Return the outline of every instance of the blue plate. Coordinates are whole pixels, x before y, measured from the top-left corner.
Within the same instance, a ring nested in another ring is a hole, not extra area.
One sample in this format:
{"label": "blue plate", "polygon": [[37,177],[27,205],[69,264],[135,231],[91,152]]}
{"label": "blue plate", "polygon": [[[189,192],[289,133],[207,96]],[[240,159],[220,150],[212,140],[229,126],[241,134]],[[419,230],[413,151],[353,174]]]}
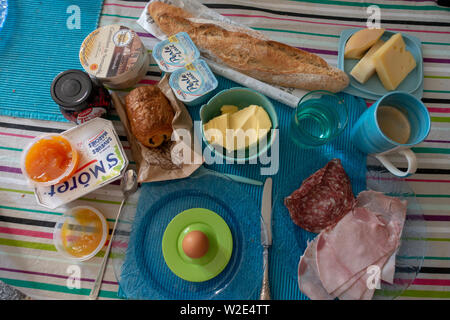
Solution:
{"label": "blue plate", "polygon": [[[215,299],[228,300],[245,300],[257,298],[261,286],[264,264],[262,257],[263,251],[261,244],[261,218],[258,204],[247,193],[240,184],[218,174],[196,172],[189,178],[157,183],[146,183],[128,200],[132,203],[124,207],[112,244],[112,252],[116,258],[112,260],[119,284],[119,296],[130,299],[193,300],[211,300]],[[175,216],[187,209],[200,207],[208,209],[218,214],[228,226],[232,234],[233,250],[229,262],[222,272],[212,279],[202,282],[192,282],[184,280],[173,273],[166,264],[161,249],[164,231]]]}
{"label": "blue plate", "polygon": [[[344,59],[344,51],[347,40],[357,31],[361,30],[361,28],[355,28],[342,31],[340,37],[338,59],[338,68],[345,71],[348,75],[350,79],[350,85],[342,91],[363,98],[374,100],[378,99],[390,91],[385,89],[381,82],[376,74],[369,79],[365,84],[361,84],[352,77],[350,73],[353,68],[359,61],[358,59]],[[415,69],[409,73],[407,77],[403,81],[397,88],[396,90],[410,93],[419,99],[421,99],[423,94],[423,60],[421,48],[421,42],[419,38],[402,33],[402,36],[405,42],[407,50],[409,50],[414,57],[417,65]],[[382,40],[386,41],[396,32],[385,31],[381,38]]]}
{"label": "blue plate", "polygon": [[7,16],[8,10],[8,0],[0,0],[0,30],[2,29]]}

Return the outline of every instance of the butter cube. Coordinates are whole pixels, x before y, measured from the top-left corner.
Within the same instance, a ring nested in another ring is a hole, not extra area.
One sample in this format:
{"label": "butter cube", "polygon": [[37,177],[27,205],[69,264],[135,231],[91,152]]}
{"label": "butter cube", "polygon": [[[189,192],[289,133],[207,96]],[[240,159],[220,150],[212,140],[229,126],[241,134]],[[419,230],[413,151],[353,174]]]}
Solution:
{"label": "butter cube", "polygon": [[401,34],[397,33],[391,37],[388,41],[373,54],[372,58],[377,73],[384,87],[388,90],[395,90],[398,86],[416,66],[416,62],[412,54],[407,50]]}
{"label": "butter cube", "polygon": [[212,119],[203,126],[205,137],[210,144],[218,144],[230,151],[244,149],[256,143],[265,136],[270,131],[272,124],[269,116],[266,111],[261,107],[254,104],[240,110],[231,108],[235,106],[225,105],[221,109],[223,114]]}
{"label": "butter cube", "polygon": [[357,81],[363,84],[375,73],[375,66],[371,58],[376,51],[385,43],[383,40],[379,39],[369,50],[359,62],[353,68],[350,73]]}
{"label": "butter cube", "polygon": [[229,127],[229,113],[225,113],[212,119],[207,123],[202,126],[204,131],[205,137],[209,143],[214,144],[218,144],[222,146],[226,146],[226,131]]}
{"label": "butter cube", "polygon": [[344,53],[344,58],[351,59],[358,59],[362,58],[365,52],[377,42],[384,33],[385,29],[363,29],[356,32],[350,37],[345,46]]}
{"label": "butter cube", "polygon": [[221,110],[222,115],[223,114],[228,113],[234,113],[238,111],[239,110],[237,106],[231,105],[223,105],[220,110]]}

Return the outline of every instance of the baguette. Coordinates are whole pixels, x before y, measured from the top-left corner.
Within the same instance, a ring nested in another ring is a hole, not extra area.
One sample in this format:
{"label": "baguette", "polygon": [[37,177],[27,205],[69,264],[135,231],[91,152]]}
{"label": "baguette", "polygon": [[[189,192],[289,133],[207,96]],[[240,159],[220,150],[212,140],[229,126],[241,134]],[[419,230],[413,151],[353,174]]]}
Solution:
{"label": "baguette", "polygon": [[328,65],[326,61],[319,56],[279,42],[257,38],[244,31],[235,31],[227,30],[212,23],[199,23],[189,20],[194,17],[184,10],[171,5],[156,1],[151,3],[148,7],[148,12],[160,29],[168,36],[181,32],[187,32],[204,56],[218,63],[224,64],[235,70],[254,78],[271,84],[308,90],[325,90],[337,92],[345,88],[349,82],[349,77],[342,70]]}

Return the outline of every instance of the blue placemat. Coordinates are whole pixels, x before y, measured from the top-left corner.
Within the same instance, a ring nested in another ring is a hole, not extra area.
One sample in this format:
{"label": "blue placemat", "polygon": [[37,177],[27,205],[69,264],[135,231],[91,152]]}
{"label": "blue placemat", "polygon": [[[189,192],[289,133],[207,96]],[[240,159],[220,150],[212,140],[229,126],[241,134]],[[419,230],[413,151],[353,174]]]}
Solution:
{"label": "blue placemat", "polygon": [[[273,178],[274,209],[273,214],[273,244],[271,249],[270,270],[270,278],[272,298],[281,300],[298,299],[307,299],[298,288],[296,271],[299,259],[306,247],[307,239],[312,239],[315,235],[303,230],[292,223],[287,210],[282,203],[284,198],[301,185],[301,182],[314,172],[322,167],[330,160],[334,158],[340,158],[344,167],[352,182],[353,191],[355,195],[366,188],[366,156],[353,146],[350,140],[350,132],[353,125],[367,107],[363,99],[344,93],[340,93],[349,108],[349,125],[339,137],[322,147],[307,150],[298,148],[288,137],[288,128],[294,109],[270,98],[277,112],[279,122],[280,138],[278,169]],[[261,168],[267,168],[271,165],[253,164],[213,164],[204,166],[220,172],[239,175],[263,181],[267,176],[261,174]],[[251,185],[243,185],[260,207],[263,188]],[[241,86],[239,84],[219,76],[219,87],[215,90],[218,92],[224,89]],[[200,121],[199,112],[200,106],[188,107],[188,109],[194,121]],[[277,165],[273,165],[273,169],[277,169]]]}
{"label": "blue placemat", "polygon": [[103,0],[79,0],[71,2],[63,1],[49,1],[15,0],[9,2],[8,17],[0,34],[0,115],[56,121],[66,121],[60,112],[57,104],[53,102],[50,93],[50,86],[53,79],[58,73],[71,68],[82,69],[78,59],[78,54],[80,46],[85,37],[97,27],[99,17],[102,7]]}
{"label": "blue placemat", "polygon": [[[341,94],[349,108],[349,125],[338,138],[324,146],[310,150],[300,149],[293,144],[288,136],[289,121],[294,110],[271,99],[275,107],[279,119],[280,139],[279,159],[273,158],[270,164],[248,164],[244,165],[236,164],[206,164],[205,167],[221,172],[239,175],[263,181],[267,176],[261,174],[261,168],[266,168],[272,165],[275,173],[272,177],[274,182],[273,193],[274,199],[273,222],[273,244],[270,254],[270,278],[272,298],[281,300],[300,299],[308,298],[300,292],[297,282],[297,267],[299,259],[306,247],[307,241],[316,235],[303,230],[292,223],[288,213],[282,202],[284,198],[301,185],[301,182],[314,172],[323,167],[329,160],[339,157],[352,182],[353,191],[355,195],[366,188],[366,156],[357,150],[350,142],[350,131],[357,118],[362,114],[366,107],[364,100],[341,92]],[[257,205],[259,211],[261,206],[262,186],[242,184],[242,188],[247,192]],[[223,89],[240,86],[238,84],[218,76],[219,87],[214,91],[218,92]],[[188,109],[194,121],[199,121],[199,112],[200,106],[195,106]],[[254,299],[259,298],[256,293]]]}
{"label": "blue placemat", "polygon": [[[216,299],[225,300],[241,299],[239,300],[256,299],[262,279],[263,268],[262,249],[260,245],[260,218],[258,204],[249,197],[245,196],[244,185],[234,182],[227,178],[204,170],[198,170],[190,178],[154,183],[146,183],[142,185],[125,257],[121,270],[119,285],[119,296],[132,299],[172,299],[183,300],[187,299],[204,300]],[[231,231],[233,240],[233,248],[231,257],[225,269],[217,276],[207,281],[197,283],[184,280],[173,274],[164,261],[162,250],[162,241],[163,235],[170,221],[180,213],[191,208],[205,208],[214,212],[224,219]]]}

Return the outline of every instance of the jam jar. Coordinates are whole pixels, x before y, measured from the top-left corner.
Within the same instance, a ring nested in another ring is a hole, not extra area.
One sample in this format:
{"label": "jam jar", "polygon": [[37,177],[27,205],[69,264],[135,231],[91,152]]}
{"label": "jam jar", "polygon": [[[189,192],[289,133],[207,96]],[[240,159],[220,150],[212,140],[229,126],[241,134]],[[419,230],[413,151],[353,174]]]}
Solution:
{"label": "jam jar", "polygon": [[51,95],[53,99],[59,106],[61,112],[66,119],[77,124],[81,124],[97,117],[106,117],[111,107],[111,97],[108,91],[105,87],[94,80],[86,73],[80,70],[72,69],[59,73],[54,79],[51,86]]}

